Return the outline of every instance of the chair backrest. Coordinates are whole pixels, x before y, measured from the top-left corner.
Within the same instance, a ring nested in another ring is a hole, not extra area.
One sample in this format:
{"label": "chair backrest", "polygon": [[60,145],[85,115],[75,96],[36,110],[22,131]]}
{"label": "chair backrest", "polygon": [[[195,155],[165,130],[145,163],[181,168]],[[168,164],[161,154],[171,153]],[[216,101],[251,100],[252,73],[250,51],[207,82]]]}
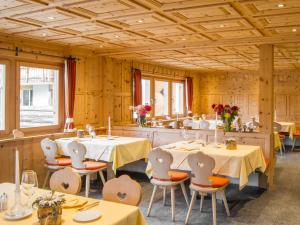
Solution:
{"label": "chair backrest", "polygon": [[159,148],[155,148],[157,149],[154,149],[150,152],[148,157],[153,169],[153,177],[160,179],[166,179],[166,180],[170,179],[170,176],[168,174],[171,165],[173,161],[173,157],[172,157],[171,153],[170,153]]}
{"label": "chair backrest", "polygon": [[49,139],[50,138],[46,138],[41,141],[41,147],[45,157],[47,163],[54,164],[58,163],[57,162],[56,160],[57,152],[57,146],[56,142]]}
{"label": "chair backrest", "polygon": [[84,145],[83,144],[76,141],[72,141],[72,142],[68,144],[67,148],[71,158],[72,163],[72,167],[77,168],[84,168],[85,166],[83,162],[85,158],[86,153],[86,149]]}
{"label": "chair backrest", "polygon": [[203,152],[198,152],[196,153],[190,154],[188,157],[188,163],[192,171],[192,174],[194,174],[194,177],[192,177],[192,182],[195,183],[203,185],[211,185],[211,183],[208,178],[208,177],[213,175],[212,169],[213,170],[215,166],[215,160],[211,157],[202,153]]}
{"label": "chair backrest", "polygon": [[273,128],[275,132],[280,132],[282,128],[282,125],[276,122],[273,122]]}
{"label": "chair backrest", "polygon": [[20,138],[24,137],[24,133],[21,131],[17,129],[14,129],[12,132],[12,133],[14,137],[15,138],[13,139]]}
{"label": "chair backrest", "polygon": [[81,188],[81,176],[78,174],[72,171],[72,168],[68,167],[64,167],[66,168],[57,171],[53,173],[50,179],[50,189],[56,191],[65,193],[70,194],[77,194],[80,192]]}
{"label": "chair backrest", "polygon": [[127,175],[123,175],[118,178],[115,178],[108,181],[104,184],[103,191],[102,190],[104,200],[109,201],[121,203],[125,204],[138,206],[141,201],[142,197],[142,189],[140,184],[133,180]]}

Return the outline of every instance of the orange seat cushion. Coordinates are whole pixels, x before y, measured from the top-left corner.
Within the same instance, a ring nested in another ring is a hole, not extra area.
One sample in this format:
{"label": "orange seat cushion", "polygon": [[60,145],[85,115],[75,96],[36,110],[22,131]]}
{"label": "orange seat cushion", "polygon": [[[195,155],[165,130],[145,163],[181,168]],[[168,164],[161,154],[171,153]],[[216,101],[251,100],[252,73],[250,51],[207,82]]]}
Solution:
{"label": "orange seat cushion", "polygon": [[209,176],[208,179],[212,182],[211,185],[206,185],[198,184],[193,182],[192,184],[198,186],[202,187],[206,187],[219,188],[224,186],[230,183],[230,180],[226,178],[214,176]]}
{"label": "orange seat cushion", "polygon": [[162,181],[171,181],[175,182],[183,180],[189,177],[188,173],[184,172],[173,171],[169,171],[168,174],[170,178],[171,179],[163,179],[155,177],[152,178]]}
{"label": "orange seat cushion", "polygon": [[182,172],[173,171],[169,171],[168,174],[170,177],[171,181],[178,181],[188,178],[189,174],[188,176],[188,173]]}
{"label": "orange seat cushion", "polygon": [[300,137],[300,131],[299,130],[295,132],[294,135],[295,136]]}
{"label": "orange seat cushion", "polygon": [[56,158],[57,163],[46,163],[49,165],[63,166],[67,166],[71,165],[71,159],[69,158],[59,157],[61,158]]}
{"label": "orange seat cushion", "polygon": [[101,169],[107,167],[107,164],[105,163],[93,161],[87,161],[83,163],[85,164],[84,165],[87,167],[81,168],[76,168],[74,169],[81,170],[94,170]]}

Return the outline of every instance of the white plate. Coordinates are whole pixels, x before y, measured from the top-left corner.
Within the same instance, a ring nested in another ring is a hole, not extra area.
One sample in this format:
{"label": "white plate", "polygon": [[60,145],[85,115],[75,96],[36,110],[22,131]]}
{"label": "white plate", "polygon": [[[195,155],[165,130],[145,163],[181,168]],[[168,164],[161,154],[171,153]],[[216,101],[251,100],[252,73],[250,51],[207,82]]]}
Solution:
{"label": "white plate", "polygon": [[15,216],[15,215],[8,214],[10,213],[8,212],[4,214],[4,219],[9,220],[19,220],[27,217],[31,215],[32,213],[32,209],[25,209],[23,214]]}
{"label": "white plate", "polygon": [[99,211],[95,210],[85,210],[87,211],[83,211],[75,214],[73,218],[75,221],[82,222],[86,222],[95,220],[101,217],[101,213]]}

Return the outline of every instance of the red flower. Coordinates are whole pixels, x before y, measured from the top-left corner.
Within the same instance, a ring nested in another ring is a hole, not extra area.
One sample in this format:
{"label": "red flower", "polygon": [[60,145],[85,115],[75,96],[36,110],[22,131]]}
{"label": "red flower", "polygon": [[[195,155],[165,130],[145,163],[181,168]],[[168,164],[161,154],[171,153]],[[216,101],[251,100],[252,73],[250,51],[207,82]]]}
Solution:
{"label": "red flower", "polygon": [[237,112],[239,109],[239,107],[235,106],[234,106],[230,109],[234,112]]}
{"label": "red flower", "polygon": [[216,104],[213,104],[212,107],[213,110],[216,106]]}
{"label": "red flower", "polygon": [[224,111],[224,106],[221,104],[217,104],[217,106],[216,104],[214,108],[213,108],[215,112],[217,112],[218,115],[221,115]]}
{"label": "red flower", "polygon": [[142,116],[146,116],[147,113],[145,109],[143,108],[142,107],[139,111],[139,115]]}
{"label": "red flower", "polygon": [[147,112],[150,112],[152,109],[153,108],[149,105],[145,105],[144,108]]}

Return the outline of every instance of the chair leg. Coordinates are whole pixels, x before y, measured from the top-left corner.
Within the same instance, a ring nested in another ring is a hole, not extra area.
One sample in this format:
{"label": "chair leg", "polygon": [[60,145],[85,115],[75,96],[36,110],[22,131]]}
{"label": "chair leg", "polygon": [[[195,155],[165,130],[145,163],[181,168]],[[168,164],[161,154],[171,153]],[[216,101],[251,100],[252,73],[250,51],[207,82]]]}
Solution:
{"label": "chair leg", "polygon": [[172,217],[172,221],[175,221],[175,188],[177,187],[171,186],[171,205]]}
{"label": "chair leg", "polygon": [[165,185],[163,188],[163,204],[165,207],[166,203],[166,191],[167,189]]}
{"label": "chair leg", "polygon": [[230,216],[230,213],[227,201],[226,195],[224,189],[222,192],[221,190],[221,195],[224,205],[227,215],[228,216]]}
{"label": "chair leg", "polygon": [[188,197],[184,183],[183,181],[182,183],[180,183],[181,188],[186,202],[188,207],[189,207],[189,201]]}
{"label": "chair leg", "polygon": [[296,140],[295,136],[293,139],[293,143],[291,151],[294,151]]}
{"label": "chair leg", "polygon": [[212,204],[213,218],[213,225],[214,225],[218,224],[216,222],[216,193],[212,193]]}
{"label": "chair leg", "polygon": [[157,185],[154,185],[153,191],[152,194],[149,205],[147,213],[147,218],[150,214],[151,210],[155,195],[157,189]]}
{"label": "chair leg", "polygon": [[90,188],[90,174],[87,174],[86,177],[86,182],[85,193],[85,197],[88,197]]}
{"label": "chair leg", "polygon": [[281,142],[280,149],[280,154],[282,157],[283,153],[282,148],[282,144]]}
{"label": "chair leg", "polygon": [[201,195],[200,208],[200,212],[202,212],[203,205],[204,199],[204,195]]}
{"label": "chair leg", "polygon": [[283,141],[283,143],[282,143],[284,154],[286,151],[285,146]]}
{"label": "chair leg", "polygon": [[187,216],[186,217],[185,224],[187,224],[191,213],[192,209],[193,208],[196,197],[197,192],[195,191],[193,191],[192,196],[188,210]]}
{"label": "chair leg", "polygon": [[104,185],[106,181],[105,180],[104,175],[102,170],[100,171],[99,172],[100,178],[102,182],[103,186]]}
{"label": "chair leg", "polygon": [[46,186],[50,176],[50,172],[51,173],[49,169],[48,168],[46,176],[44,180],[43,187],[43,189],[47,187]]}

